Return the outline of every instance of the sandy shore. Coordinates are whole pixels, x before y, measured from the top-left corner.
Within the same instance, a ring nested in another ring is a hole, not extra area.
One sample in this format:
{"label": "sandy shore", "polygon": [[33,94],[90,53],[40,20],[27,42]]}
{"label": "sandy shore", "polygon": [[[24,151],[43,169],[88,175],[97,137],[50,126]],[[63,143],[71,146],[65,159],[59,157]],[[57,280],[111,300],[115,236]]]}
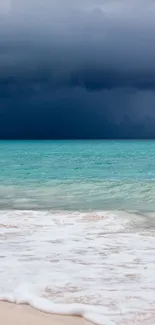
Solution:
{"label": "sandy shore", "polygon": [[49,314],[45,314],[41,312],[35,310],[28,306],[18,305],[8,303],[4,302],[0,302],[0,324],[5,325],[31,325],[29,324],[38,325],[88,325],[92,324],[83,319],[79,317],[65,316],[53,315]]}

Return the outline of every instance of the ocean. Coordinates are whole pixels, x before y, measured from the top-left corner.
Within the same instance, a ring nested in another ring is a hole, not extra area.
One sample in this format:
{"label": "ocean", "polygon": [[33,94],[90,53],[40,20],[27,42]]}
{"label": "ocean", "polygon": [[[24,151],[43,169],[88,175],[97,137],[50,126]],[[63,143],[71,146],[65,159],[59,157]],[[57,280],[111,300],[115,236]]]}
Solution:
{"label": "ocean", "polygon": [[0,299],[18,303],[27,303],[38,309],[52,313],[80,315],[99,325],[112,325],[138,324],[153,325],[155,321],[155,256],[154,252],[155,242],[155,141],[0,141],[0,295]]}

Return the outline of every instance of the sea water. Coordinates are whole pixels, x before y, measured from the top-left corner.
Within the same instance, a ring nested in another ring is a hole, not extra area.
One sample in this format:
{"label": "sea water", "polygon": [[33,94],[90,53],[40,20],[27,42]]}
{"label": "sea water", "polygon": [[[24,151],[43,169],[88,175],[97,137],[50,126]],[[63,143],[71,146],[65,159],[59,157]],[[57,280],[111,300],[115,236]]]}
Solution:
{"label": "sea water", "polygon": [[154,325],[155,321],[155,205],[155,142],[150,141],[39,141],[8,141],[0,143],[0,299],[20,303],[27,303],[40,310],[53,313],[80,315],[97,324],[106,325],[115,324],[119,325],[132,324]]}

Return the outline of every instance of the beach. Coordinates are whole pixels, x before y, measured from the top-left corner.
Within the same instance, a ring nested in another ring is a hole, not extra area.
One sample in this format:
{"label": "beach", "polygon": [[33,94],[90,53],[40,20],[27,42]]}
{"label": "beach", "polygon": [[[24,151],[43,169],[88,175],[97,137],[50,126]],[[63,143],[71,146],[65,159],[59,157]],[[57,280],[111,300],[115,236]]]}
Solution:
{"label": "beach", "polygon": [[92,324],[83,319],[79,317],[75,317],[69,316],[71,317],[63,316],[46,314],[35,310],[28,306],[18,305],[12,304],[10,303],[0,302],[0,324],[7,325],[31,325],[29,324],[38,325],[88,325]]}
{"label": "beach", "polygon": [[155,171],[154,167],[155,155],[155,142],[149,142],[66,142],[0,142],[0,324],[22,325],[31,324],[44,325],[49,324],[85,324],[89,322],[99,325],[151,325],[155,323],[155,283],[154,279],[155,269],[155,256],[154,252],[155,242]]}

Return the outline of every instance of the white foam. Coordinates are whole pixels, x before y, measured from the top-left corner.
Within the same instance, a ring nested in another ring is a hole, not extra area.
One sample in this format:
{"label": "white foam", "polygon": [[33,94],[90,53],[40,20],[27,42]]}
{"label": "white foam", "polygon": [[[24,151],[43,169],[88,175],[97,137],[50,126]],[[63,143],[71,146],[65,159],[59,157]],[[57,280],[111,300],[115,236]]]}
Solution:
{"label": "white foam", "polygon": [[91,322],[98,325],[115,325],[115,323],[110,320],[108,314],[108,317],[104,315],[103,309],[99,312],[98,308],[96,307],[86,305],[82,304],[57,304],[53,303],[47,299],[43,298],[17,290],[14,294],[8,293],[0,295],[0,301],[6,301],[11,303],[22,304],[27,304],[36,309],[43,312],[47,313],[63,315],[67,315],[78,316],[82,317]]}
{"label": "white foam", "polygon": [[[77,314],[97,324],[126,324],[131,324],[134,319],[136,325],[142,324],[147,325],[146,316],[155,304],[155,284],[154,280],[155,266],[155,257],[154,253],[155,241],[154,232],[152,228],[153,216],[139,216],[135,213],[113,211],[80,212],[24,211],[0,211],[0,248],[0,299],[16,303],[26,303],[37,309],[53,313],[66,314]],[[142,315],[142,319],[138,319],[135,315]],[[149,325],[154,323],[152,317]],[[151,227],[148,226],[151,219]]]}

